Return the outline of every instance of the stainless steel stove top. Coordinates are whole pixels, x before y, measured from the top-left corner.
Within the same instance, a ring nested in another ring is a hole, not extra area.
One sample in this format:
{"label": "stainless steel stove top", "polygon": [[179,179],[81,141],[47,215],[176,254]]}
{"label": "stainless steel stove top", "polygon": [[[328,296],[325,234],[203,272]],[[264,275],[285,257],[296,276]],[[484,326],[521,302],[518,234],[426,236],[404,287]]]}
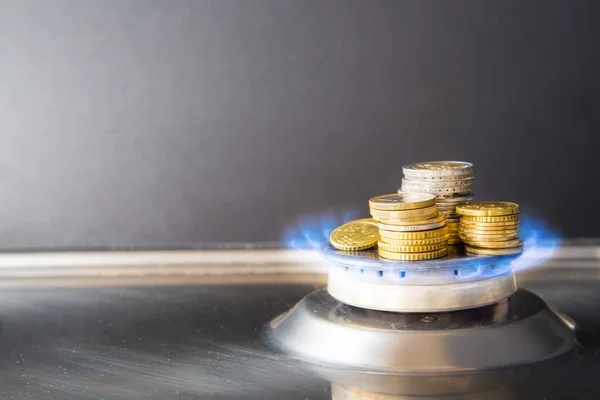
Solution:
{"label": "stainless steel stove top", "polygon": [[264,327],[274,318],[292,307],[306,295],[327,285],[323,262],[311,252],[261,249],[241,250],[222,249],[190,251],[4,254],[0,256],[0,278],[2,308],[0,312],[0,398],[83,399],[113,398],[136,399],[401,399],[417,396],[428,398],[526,399],[600,398],[600,382],[597,377],[600,366],[600,249],[595,241],[566,243],[556,257],[541,267],[517,275],[518,285],[535,293],[577,323],[577,346],[573,351],[545,362],[483,372],[466,372],[451,375],[366,373],[358,369],[320,365],[279,354],[265,346]]}

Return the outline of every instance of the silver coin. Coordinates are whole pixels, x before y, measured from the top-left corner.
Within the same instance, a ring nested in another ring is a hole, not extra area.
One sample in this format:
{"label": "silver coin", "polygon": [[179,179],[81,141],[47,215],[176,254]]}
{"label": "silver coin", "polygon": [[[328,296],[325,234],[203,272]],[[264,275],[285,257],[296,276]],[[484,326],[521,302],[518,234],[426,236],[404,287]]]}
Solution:
{"label": "silver coin", "polygon": [[402,192],[411,193],[428,193],[433,194],[437,196],[439,195],[464,194],[469,192],[471,188],[471,185],[466,186],[462,186],[450,188],[433,188],[413,186],[407,186],[403,181],[401,189]]}
{"label": "silver coin", "polygon": [[464,175],[473,174],[474,170],[474,165],[468,162],[454,161],[433,161],[429,162],[421,162],[407,165],[403,167],[403,173],[413,176],[422,176],[431,177]]}
{"label": "silver coin", "polygon": [[402,179],[402,186],[412,187],[435,188],[444,188],[465,187],[469,187],[473,185],[473,180],[463,180],[448,182],[431,182],[413,181]]}
{"label": "silver coin", "polygon": [[441,221],[422,225],[408,225],[404,226],[396,225],[390,225],[382,223],[378,223],[378,227],[383,230],[392,231],[420,231],[429,230],[445,226],[446,222],[445,219]]}
{"label": "silver coin", "polygon": [[412,180],[408,179],[405,175],[405,179],[402,180],[403,184],[405,181],[409,186],[430,187],[437,188],[454,187],[472,185],[473,178],[463,179],[459,180],[445,181],[432,181]]}
{"label": "silver coin", "polygon": [[473,179],[475,175],[471,174],[456,175],[442,176],[428,176],[416,175],[412,173],[405,173],[403,178],[410,180],[428,182],[440,182],[438,181],[450,182],[458,180]]}
{"label": "silver coin", "polygon": [[[449,201],[453,201],[457,199],[463,199],[470,196],[472,198],[473,194],[469,189],[469,191],[462,193],[432,193],[430,194],[434,194],[436,199],[436,203],[438,202]],[[399,190],[398,188],[398,193],[404,193],[404,192],[401,187]],[[417,191],[413,190],[412,192],[418,193]],[[461,201],[461,203],[463,202],[465,201]]]}

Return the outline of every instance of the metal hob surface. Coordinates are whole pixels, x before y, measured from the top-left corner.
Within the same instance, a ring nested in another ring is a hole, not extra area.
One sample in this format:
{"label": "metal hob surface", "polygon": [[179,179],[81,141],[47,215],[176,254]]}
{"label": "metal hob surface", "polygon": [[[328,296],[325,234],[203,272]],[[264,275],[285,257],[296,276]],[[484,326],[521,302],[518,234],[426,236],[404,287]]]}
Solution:
{"label": "metal hob surface", "polygon": [[257,280],[238,275],[234,279],[225,277],[205,283],[187,279],[181,284],[155,279],[150,286],[132,283],[98,286],[91,277],[62,288],[47,282],[45,286],[6,287],[0,291],[0,398],[87,399],[385,399],[425,398],[504,399],[600,399],[600,287],[598,261],[583,257],[579,260],[557,261],[547,268],[518,276],[519,284],[537,294],[577,323],[577,347],[571,352],[545,362],[480,373],[467,373],[449,376],[367,374],[354,370],[315,365],[273,352],[264,345],[263,328],[274,318],[292,307],[307,294],[324,286],[323,274],[287,273],[275,278],[266,270]]}

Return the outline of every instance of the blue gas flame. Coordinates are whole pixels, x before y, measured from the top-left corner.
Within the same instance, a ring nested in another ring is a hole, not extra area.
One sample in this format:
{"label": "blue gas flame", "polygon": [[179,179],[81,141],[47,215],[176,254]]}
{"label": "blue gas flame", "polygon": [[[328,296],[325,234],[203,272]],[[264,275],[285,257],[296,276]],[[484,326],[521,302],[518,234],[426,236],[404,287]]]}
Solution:
{"label": "blue gas flame", "polygon": [[[341,224],[361,217],[357,209],[348,208],[342,211],[328,211],[322,213],[302,216],[284,230],[282,236],[282,241],[287,248],[296,249],[317,249],[327,242],[332,231]],[[520,271],[540,265],[552,257],[561,244],[561,235],[558,230],[549,226],[544,219],[531,212],[521,212],[519,236],[525,243],[525,251],[521,257],[512,262],[513,270]],[[467,278],[472,274],[467,273],[470,268],[478,272],[481,266],[476,264],[471,264],[457,275],[456,279]],[[491,270],[492,274],[498,273]]]}
{"label": "blue gas flame", "polygon": [[330,211],[312,215],[306,215],[301,217],[283,231],[282,238],[283,243],[287,248],[298,249],[306,249],[317,248],[329,240],[329,236],[334,229],[345,222],[360,218],[359,210],[350,208],[339,212]]}
{"label": "blue gas flame", "polygon": [[559,230],[550,226],[540,217],[534,213],[526,212],[521,212],[519,236],[525,243],[525,250],[522,256],[513,263],[513,267],[517,272],[539,266],[552,257],[561,245],[561,234]]}

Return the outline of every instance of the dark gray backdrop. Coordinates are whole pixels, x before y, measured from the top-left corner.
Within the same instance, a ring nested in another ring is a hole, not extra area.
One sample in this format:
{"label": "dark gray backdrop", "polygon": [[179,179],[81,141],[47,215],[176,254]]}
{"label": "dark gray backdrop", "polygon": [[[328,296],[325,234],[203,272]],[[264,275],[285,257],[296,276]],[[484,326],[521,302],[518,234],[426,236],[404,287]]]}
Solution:
{"label": "dark gray backdrop", "polygon": [[277,240],[285,227],[301,216],[356,206],[366,215],[369,196],[395,190],[400,184],[402,164],[421,160],[454,159],[473,161],[477,165],[476,194],[481,199],[510,199],[540,213],[568,236],[600,236],[597,198],[600,173],[598,158],[600,127],[600,17],[598,1],[500,1],[270,0],[158,1],[0,0],[0,247],[95,245],[170,245],[210,241]]}

